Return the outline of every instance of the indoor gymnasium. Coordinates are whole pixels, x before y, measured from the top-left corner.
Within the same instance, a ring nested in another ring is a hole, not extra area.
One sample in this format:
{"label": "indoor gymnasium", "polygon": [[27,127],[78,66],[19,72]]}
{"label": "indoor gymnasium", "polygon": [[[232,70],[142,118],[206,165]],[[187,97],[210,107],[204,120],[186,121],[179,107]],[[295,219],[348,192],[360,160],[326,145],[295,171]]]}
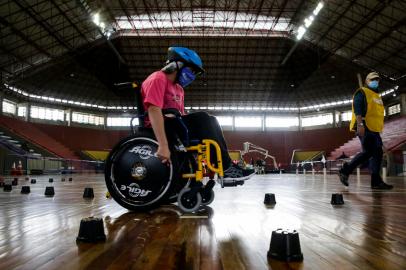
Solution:
{"label": "indoor gymnasium", "polygon": [[405,270],[406,265],[406,2],[402,0],[291,0],[113,0],[0,0],[0,269],[158,269],[247,270],[268,269],[316,269]]}

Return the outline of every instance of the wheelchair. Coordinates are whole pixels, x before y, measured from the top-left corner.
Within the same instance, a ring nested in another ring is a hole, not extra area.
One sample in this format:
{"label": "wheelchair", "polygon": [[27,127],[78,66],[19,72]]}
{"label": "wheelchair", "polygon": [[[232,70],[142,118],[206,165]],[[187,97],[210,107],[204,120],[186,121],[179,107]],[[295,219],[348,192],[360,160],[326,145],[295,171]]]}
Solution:
{"label": "wheelchair", "polygon": [[[220,148],[215,141],[207,139],[201,140],[190,139],[188,129],[182,120],[180,112],[175,109],[166,109],[162,111],[164,116],[170,115],[182,126],[183,134],[170,134],[172,139],[168,142],[171,153],[171,164],[163,164],[156,154],[158,147],[152,128],[147,128],[143,126],[145,114],[141,101],[140,92],[138,95],[137,104],[139,115],[131,119],[131,128],[132,134],[118,143],[111,151],[106,161],[105,172],[105,179],[108,191],[113,199],[122,206],[132,211],[144,211],[152,209],[164,204],[177,202],[179,208],[184,212],[195,212],[202,205],[209,205],[214,199],[214,193],[213,188],[217,182],[212,177],[203,185],[204,174],[217,174],[217,181],[222,187],[242,185],[245,181],[223,181],[224,173]],[[216,155],[216,161],[213,165],[210,148],[214,147]],[[134,127],[133,122],[135,118],[139,118],[139,127]]]}

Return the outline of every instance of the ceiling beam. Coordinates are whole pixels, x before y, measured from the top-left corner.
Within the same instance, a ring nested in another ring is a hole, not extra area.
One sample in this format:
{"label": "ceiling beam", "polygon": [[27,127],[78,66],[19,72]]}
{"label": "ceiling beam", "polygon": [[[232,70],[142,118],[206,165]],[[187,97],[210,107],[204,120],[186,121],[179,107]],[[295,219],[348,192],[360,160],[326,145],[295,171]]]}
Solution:
{"label": "ceiling beam", "polygon": [[89,42],[88,37],[79,29],[77,25],[73,23],[71,19],[68,17],[64,11],[62,11],[58,4],[56,4],[54,0],[49,1],[53,4],[53,5],[58,11],[69,23],[77,32],[81,36],[88,42]]}
{"label": "ceiling beam", "polygon": [[404,19],[397,22],[384,33],[382,33],[379,37],[374,40],[366,47],[362,49],[362,51],[350,59],[352,60],[356,59],[363,55],[378,44],[384,39],[390,36],[393,32],[394,31],[401,27],[406,25],[406,18],[404,18]]}
{"label": "ceiling beam", "polygon": [[288,1],[286,0],[284,0],[284,1],[281,7],[280,11],[277,16],[276,19],[271,28],[272,31],[275,31],[275,28],[278,23],[281,16],[285,9],[286,5]]}
{"label": "ceiling beam", "polygon": [[351,0],[343,12],[340,13],[333,22],[328,28],[319,38],[316,44],[317,47],[323,38],[324,39],[337,24],[344,16],[353,5],[356,1],[357,0]]}
{"label": "ceiling beam", "polygon": [[290,29],[288,28],[293,24],[296,19],[296,18],[300,12],[303,6],[303,5],[306,1],[307,0],[302,0],[298,6],[290,20],[288,25],[286,29]]}
{"label": "ceiling beam", "polygon": [[118,31],[120,30],[120,28],[115,17],[114,16],[108,3],[112,1],[108,0],[104,0],[103,3],[103,4],[106,8],[106,10],[109,15],[112,22],[114,22]]}
{"label": "ceiling beam", "polygon": [[17,5],[27,14],[51,36],[61,45],[67,49],[69,50],[74,48],[66,43],[62,37],[57,34],[55,30],[53,30],[51,26],[34,10],[24,1],[26,0],[22,0],[20,1],[15,1],[16,6]]}
{"label": "ceiling beam", "polygon": [[390,4],[391,0],[386,0],[388,1],[380,2],[378,3],[373,10],[372,10],[363,18],[362,23],[359,23],[357,27],[355,27],[354,31],[352,31],[350,35],[346,36],[348,37],[336,47],[333,50],[329,51],[333,54],[340,49],[346,45],[355,36],[369,23]]}
{"label": "ceiling beam", "polygon": [[17,55],[8,49],[2,46],[0,46],[0,50],[11,56],[19,61],[28,65],[31,67],[33,67],[33,64],[29,62],[25,59],[22,57],[18,55]]}
{"label": "ceiling beam", "polygon": [[4,18],[0,16],[0,23],[7,27],[9,27],[12,31],[12,32],[18,36],[28,44],[35,48],[37,51],[45,55],[50,58],[54,57],[47,51],[43,48],[39,46],[39,45],[29,38],[19,30],[16,28]]}
{"label": "ceiling beam", "polygon": [[127,19],[131,26],[133,31],[136,31],[136,25],[135,27],[134,23],[129,14],[126,7],[124,7],[124,4],[122,0],[120,0],[118,1],[121,8],[125,15],[126,15]]}

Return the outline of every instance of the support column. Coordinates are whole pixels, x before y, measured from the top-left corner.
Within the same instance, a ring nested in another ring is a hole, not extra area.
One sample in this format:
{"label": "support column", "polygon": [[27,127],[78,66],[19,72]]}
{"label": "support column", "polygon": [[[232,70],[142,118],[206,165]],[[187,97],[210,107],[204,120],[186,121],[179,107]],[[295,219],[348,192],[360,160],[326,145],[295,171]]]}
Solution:
{"label": "support column", "polygon": [[342,125],[342,113],[340,110],[338,113],[338,127],[341,127]]}
{"label": "support column", "polygon": [[31,115],[30,117],[31,111],[31,105],[30,103],[26,103],[25,106],[26,110],[25,117],[25,121],[29,122],[31,119]]}
{"label": "support column", "polygon": [[107,121],[108,115],[106,112],[103,116],[104,118],[104,122],[103,129],[107,129]]}
{"label": "support column", "polygon": [[63,119],[67,122],[67,126],[71,126],[72,116],[72,110],[70,109],[66,109],[64,115],[65,118]]}
{"label": "support column", "polygon": [[401,93],[399,97],[401,110],[401,115],[406,115],[406,93]]}
{"label": "support column", "polygon": [[3,114],[3,99],[4,93],[2,92],[0,92],[0,114]]}
{"label": "support column", "polygon": [[299,122],[298,130],[301,131],[302,129],[302,116],[300,112],[299,112],[298,116]]}

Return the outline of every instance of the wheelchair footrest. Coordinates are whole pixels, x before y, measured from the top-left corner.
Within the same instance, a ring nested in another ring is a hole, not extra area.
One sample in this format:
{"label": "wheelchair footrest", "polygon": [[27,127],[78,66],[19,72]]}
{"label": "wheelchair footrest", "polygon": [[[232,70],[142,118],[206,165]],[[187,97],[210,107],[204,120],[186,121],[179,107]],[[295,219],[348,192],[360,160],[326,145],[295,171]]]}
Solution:
{"label": "wheelchair footrest", "polygon": [[223,180],[223,187],[234,187],[236,186],[243,185],[245,181],[243,180]]}

